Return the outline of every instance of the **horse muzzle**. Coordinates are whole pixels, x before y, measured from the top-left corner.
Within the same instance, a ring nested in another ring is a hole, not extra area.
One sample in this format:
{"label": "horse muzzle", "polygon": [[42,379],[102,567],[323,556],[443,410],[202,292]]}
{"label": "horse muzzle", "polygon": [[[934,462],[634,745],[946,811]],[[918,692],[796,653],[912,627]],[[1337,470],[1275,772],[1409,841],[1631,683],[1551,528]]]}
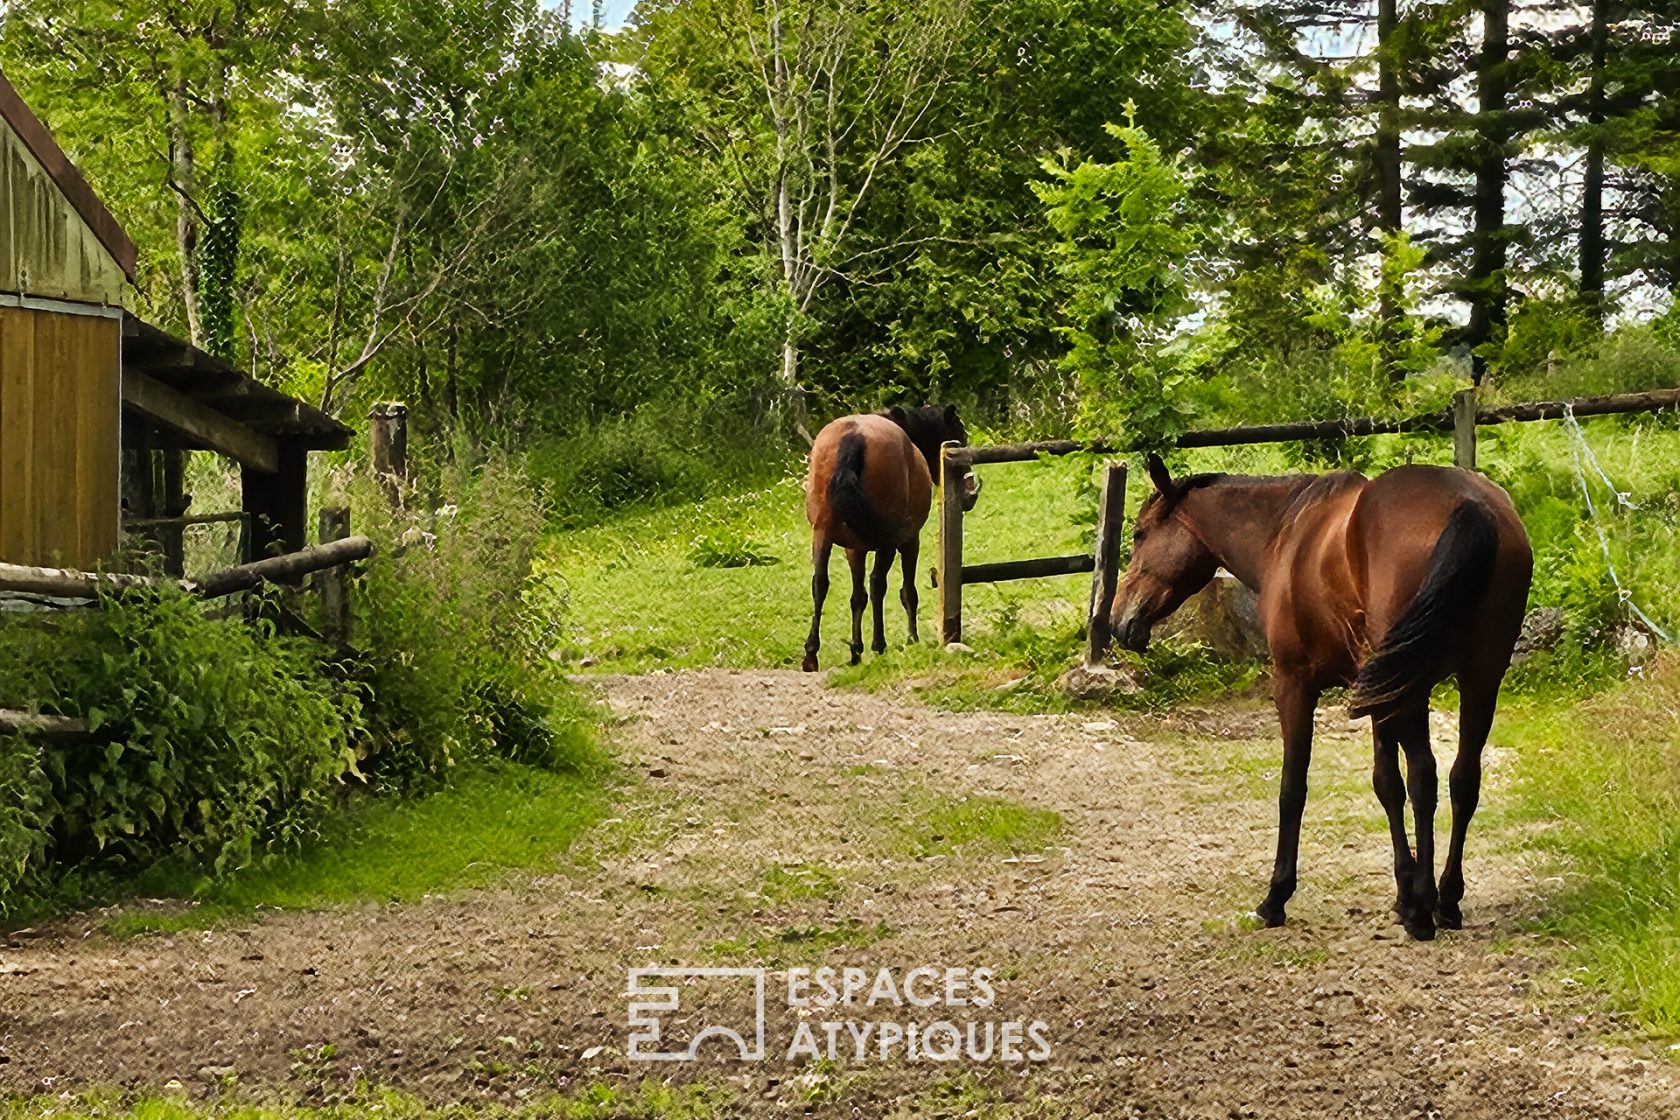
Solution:
{"label": "horse muzzle", "polygon": [[1130,652],[1141,653],[1146,650],[1151,636],[1152,626],[1137,610],[1128,610],[1111,620],[1111,630],[1115,643],[1121,648]]}
{"label": "horse muzzle", "polygon": [[977,502],[981,488],[981,483],[978,477],[971,471],[963,476],[961,481],[962,493],[962,507],[965,512],[971,511]]}

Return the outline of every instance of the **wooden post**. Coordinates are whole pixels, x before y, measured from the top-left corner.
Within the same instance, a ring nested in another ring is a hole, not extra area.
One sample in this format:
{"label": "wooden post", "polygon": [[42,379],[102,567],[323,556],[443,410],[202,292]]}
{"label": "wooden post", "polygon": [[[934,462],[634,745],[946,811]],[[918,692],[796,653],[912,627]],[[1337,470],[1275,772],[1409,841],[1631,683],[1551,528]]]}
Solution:
{"label": "wooden post", "polygon": [[1127,466],[1122,462],[1106,462],[1100,495],[1095,557],[1089,605],[1086,660],[1089,665],[1099,664],[1111,640],[1109,616],[1118,584],[1122,533],[1124,524]]}
{"label": "wooden post", "polygon": [[946,644],[960,642],[962,635],[962,610],[963,494],[961,480],[965,468],[962,463],[952,463],[952,456],[958,444],[946,443],[942,449],[941,464],[937,567],[941,625],[941,643]]}
{"label": "wooden post", "polygon": [[283,444],[277,452],[279,470],[270,474],[247,466],[242,469],[243,512],[248,515],[246,542],[246,561],[255,561],[277,553],[290,553],[302,549],[306,545],[307,450],[292,444]]}
{"label": "wooden post", "polygon": [[1474,388],[1458,391],[1454,396],[1452,408],[1454,455],[1454,466],[1472,470],[1476,468],[1476,444],[1477,394]]}
{"label": "wooden post", "polygon": [[406,432],[407,406],[400,402],[382,402],[374,406],[369,415],[371,464],[375,476],[385,488],[390,503],[394,506],[402,505],[402,491],[407,479]]}
{"label": "wooden post", "polygon": [[[316,583],[320,592],[323,614],[323,635],[336,650],[348,649],[351,637],[351,617],[348,601],[348,578],[344,567],[331,567],[316,574]],[[319,543],[323,545],[346,539],[350,536],[350,510],[346,507],[328,507],[319,511]]]}
{"label": "wooden post", "polygon": [[[178,446],[168,446],[162,450],[163,492],[160,511],[164,519],[178,519],[184,515],[190,503],[190,496],[184,491],[185,451]],[[164,574],[178,578],[184,575],[184,525],[160,525],[156,531],[161,547]]]}

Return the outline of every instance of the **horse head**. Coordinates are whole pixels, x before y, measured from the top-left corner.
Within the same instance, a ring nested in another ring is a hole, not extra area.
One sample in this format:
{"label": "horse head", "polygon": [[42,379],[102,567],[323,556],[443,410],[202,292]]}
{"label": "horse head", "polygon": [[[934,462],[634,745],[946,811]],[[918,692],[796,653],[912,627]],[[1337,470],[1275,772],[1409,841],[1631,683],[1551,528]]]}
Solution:
{"label": "horse head", "polygon": [[[911,409],[896,406],[886,410],[885,415],[903,429],[926,460],[931,474],[937,484],[940,480],[941,449],[945,443],[968,444],[968,432],[954,404],[926,405]],[[981,483],[972,470],[965,470],[962,476],[963,510],[971,511],[978,499]]]}
{"label": "horse head", "polygon": [[1218,569],[1218,561],[1184,513],[1182,505],[1192,486],[1172,479],[1160,456],[1149,454],[1146,467],[1156,490],[1145,502],[1135,520],[1130,561],[1116,594],[1110,617],[1112,634],[1121,647],[1138,653],[1146,648],[1154,625],[1174,612],[1184,601],[1207,585]]}

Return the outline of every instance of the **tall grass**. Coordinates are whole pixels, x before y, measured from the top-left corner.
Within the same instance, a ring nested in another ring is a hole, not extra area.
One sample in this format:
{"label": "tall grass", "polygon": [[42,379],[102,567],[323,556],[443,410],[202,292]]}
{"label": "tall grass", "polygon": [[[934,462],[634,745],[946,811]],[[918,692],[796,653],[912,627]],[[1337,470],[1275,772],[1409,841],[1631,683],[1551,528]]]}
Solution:
{"label": "tall grass", "polygon": [[1575,704],[1523,705],[1503,718],[1504,734],[1517,740],[1522,757],[1518,790],[1523,815],[1547,823],[1533,841],[1559,858],[1565,878],[1564,890],[1548,902],[1543,927],[1569,945],[1579,963],[1647,1027],[1662,1034],[1680,1034],[1680,654],[1668,653],[1626,685]]}

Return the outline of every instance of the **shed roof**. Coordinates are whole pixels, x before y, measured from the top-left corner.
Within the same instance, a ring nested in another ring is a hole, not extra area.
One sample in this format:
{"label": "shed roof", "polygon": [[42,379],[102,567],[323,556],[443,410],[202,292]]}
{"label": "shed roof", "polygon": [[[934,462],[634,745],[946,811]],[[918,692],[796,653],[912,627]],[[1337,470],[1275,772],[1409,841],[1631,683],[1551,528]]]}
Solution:
{"label": "shed roof", "polygon": [[0,117],[20,139],[131,283],[135,277],[137,251],[134,244],[55,141],[50,132],[18,94],[4,74],[0,71]]}
{"label": "shed roof", "polygon": [[272,451],[278,444],[306,450],[338,450],[349,446],[352,430],[317,408],[265,385],[230,364],[130,314],[125,314],[122,353],[125,405],[175,432],[186,445],[218,451],[257,469],[272,471]]}

